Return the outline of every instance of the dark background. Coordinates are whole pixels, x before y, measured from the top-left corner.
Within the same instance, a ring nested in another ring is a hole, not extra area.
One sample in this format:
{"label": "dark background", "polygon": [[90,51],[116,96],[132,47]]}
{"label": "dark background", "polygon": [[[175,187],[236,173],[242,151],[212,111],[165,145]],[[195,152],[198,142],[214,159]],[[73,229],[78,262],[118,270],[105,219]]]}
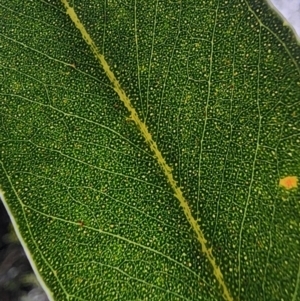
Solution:
{"label": "dark background", "polygon": [[31,268],[30,264],[10,222],[9,217],[1,200],[0,201],[0,301],[49,301],[39,284]]}

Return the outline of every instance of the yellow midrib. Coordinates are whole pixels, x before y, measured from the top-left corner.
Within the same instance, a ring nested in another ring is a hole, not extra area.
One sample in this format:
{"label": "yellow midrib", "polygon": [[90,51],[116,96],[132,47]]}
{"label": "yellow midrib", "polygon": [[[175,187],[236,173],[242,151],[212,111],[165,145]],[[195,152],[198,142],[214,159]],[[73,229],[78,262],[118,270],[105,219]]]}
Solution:
{"label": "yellow midrib", "polygon": [[64,5],[69,16],[81,33],[83,38],[90,47],[96,58],[100,61],[101,65],[119,97],[129,111],[131,120],[134,121],[141,133],[153,152],[155,156],[174,192],[175,197],[178,199],[186,217],[192,228],[196,234],[198,241],[200,242],[202,251],[209,261],[213,269],[213,272],[223,291],[223,298],[228,301],[234,301],[224,281],[223,276],[219,267],[216,263],[216,261],[212,253],[212,249],[207,247],[207,242],[202,231],[193,216],[186,200],[180,188],[177,184],[173,177],[172,170],[166,162],[158,148],[156,143],[152,138],[145,123],[141,121],[135,109],[132,105],[130,100],[126,95],[125,91],[121,87],[119,83],[104,57],[100,52],[92,39],[79,19],[73,8],[69,4],[67,0],[61,0]]}

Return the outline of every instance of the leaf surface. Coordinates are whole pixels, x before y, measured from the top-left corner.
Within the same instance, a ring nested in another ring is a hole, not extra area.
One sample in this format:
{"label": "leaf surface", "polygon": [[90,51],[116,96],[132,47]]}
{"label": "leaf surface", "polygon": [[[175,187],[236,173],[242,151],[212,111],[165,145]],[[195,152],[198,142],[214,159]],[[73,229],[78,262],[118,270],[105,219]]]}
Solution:
{"label": "leaf surface", "polygon": [[150,1],[98,1],[70,2],[72,9],[67,16],[65,6],[58,1],[3,1],[0,5],[1,22],[0,43],[1,110],[0,155],[2,197],[24,246],[49,295],[56,300],[298,300],[300,292],[300,212],[299,207],[300,143],[300,50],[290,30],[260,1]]}

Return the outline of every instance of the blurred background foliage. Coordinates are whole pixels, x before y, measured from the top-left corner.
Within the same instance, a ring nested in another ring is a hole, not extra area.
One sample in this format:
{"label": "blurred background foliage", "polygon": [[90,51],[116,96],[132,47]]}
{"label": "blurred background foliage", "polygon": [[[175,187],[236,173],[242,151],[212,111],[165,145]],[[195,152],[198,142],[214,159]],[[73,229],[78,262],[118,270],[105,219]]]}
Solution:
{"label": "blurred background foliage", "polygon": [[16,235],[12,226],[8,215],[1,201],[0,202],[0,300],[3,301],[49,301],[48,300],[43,290],[40,286],[32,270],[25,253]]}

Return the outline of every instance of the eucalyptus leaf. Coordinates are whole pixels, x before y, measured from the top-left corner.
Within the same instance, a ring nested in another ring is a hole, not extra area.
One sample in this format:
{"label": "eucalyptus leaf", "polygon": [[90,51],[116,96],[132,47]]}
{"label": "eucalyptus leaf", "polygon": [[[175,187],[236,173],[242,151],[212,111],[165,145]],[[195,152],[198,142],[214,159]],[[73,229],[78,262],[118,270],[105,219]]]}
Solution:
{"label": "eucalyptus leaf", "polygon": [[298,180],[300,175],[300,48],[293,34],[264,2],[251,0],[222,1],[188,0],[139,1],[135,0],[37,1],[2,0],[0,4],[0,99],[1,103],[0,162],[1,197],[34,269],[51,300],[300,300],[300,197]]}

